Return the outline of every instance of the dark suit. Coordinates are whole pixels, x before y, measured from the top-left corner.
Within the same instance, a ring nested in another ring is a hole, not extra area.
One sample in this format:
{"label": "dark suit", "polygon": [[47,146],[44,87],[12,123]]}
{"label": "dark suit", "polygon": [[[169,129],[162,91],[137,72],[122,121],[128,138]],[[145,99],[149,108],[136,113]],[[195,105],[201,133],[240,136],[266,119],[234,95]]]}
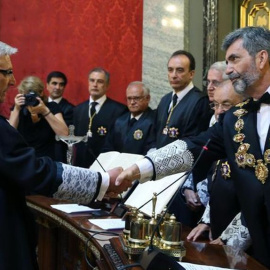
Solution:
{"label": "dark suit", "polygon": [[[96,157],[100,154],[106,138],[117,117],[118,117],[127,110],[126,106],[107,97],[106,101],[104,103],[101,107],[98,113],[94,116],[91,129],[92,133],[92,137],[88,137],[88,141],[86,143],[82,142],[75,145],[74,165],[87,168],[94,162]],[[75,136],[84,136],[88,133],[89,119],[89,99],[74,108],[74,114],[73,121],[75,128]]]}
{"label": "dark suit", "polygon": [[[62,98],[60,102],[58,104],[62,113],[64,120],[68,127],[73,124],[73,111],[74,105],[69,102],[64,98]],[[55,145],[55,160],[58,161],[62,162],[67,163],[67,146],[64,142],[60,141],[57,141]]]}
{"label": "dark suit", "polygon": [[[169,114],[168,112],[172,97],[172,93],[166,94],[161,100],[157,108],[156,123],[156,148],[162,147],[176,140],[185,136],[197,135],[202,131],[208,129],[211,116],[209,112],[209,99],[197,87],[193,87],[180,101],[174,109],[168,124],[168,128],[177,128],[179,133],[177,137],[173,138],[163,133]],[[192,227],[196,226],[198,220],[204,209],[199,212],[191,211],[187,206],[180,191],[170,207],[169,212],[174,213],[178,220],[188,226]],[[198,174],[194,170],[193,175],[197,182]]]}
{"label": "dark suit", "polygon": [[163,135],[163,129],[165,128],[168,117],[168,113],[170,102],[171,104],[172,93],[166,94],[161,100],[159,104],[157,109],[156,120],[156,148],[159,148],[168,144],[172,142],[177,139],[187,136],[196,135],[200,132],[208,128],[211,116],[209,113],[209,102],[208,97],[203,94],[197,87],[193,87],[181,100],[174,109],[169,122],[168,127],[171,128],[171,127],[178,128],[179,133],[177,137],[172,138],[168,135]]}
{"label": "dark suit", "polygon": [[112,151],[116,151],[120,152],[138,154],[146,154],[148,150],[154,146],[155,138],[154,132],[153,127],[154,129],[155,112],[150,108],[148,108],[139,119],[130,128],[130,122],[131,114],[132,113],[128,112],[121,116],[116,120],[113,128],[106,140],[106,142],[103,148],[102,152]]}
{"label": "dark suit", "polygon": [[217,166],[215,166],[214,173],[214,179],[212,173],[208,178],[210,198],[209,205],[210,203],[210,214],[211,230],[213,239],[218,238],[221,234],[227,227],[236,215],[237,213],[241,211],[235,189],[234,181],[232,178],[230,173],[227,174],[223,172],[231,167],[228,164],[226,159],[220,160]]}
{"label": "dark suit", "polygon": [[62,112],[63,116],[64,119],[67,125],[68,126],[73,124],[73,113],[74,105],[72,104],[64,98],[62,98],[60,102],[58,104]]}

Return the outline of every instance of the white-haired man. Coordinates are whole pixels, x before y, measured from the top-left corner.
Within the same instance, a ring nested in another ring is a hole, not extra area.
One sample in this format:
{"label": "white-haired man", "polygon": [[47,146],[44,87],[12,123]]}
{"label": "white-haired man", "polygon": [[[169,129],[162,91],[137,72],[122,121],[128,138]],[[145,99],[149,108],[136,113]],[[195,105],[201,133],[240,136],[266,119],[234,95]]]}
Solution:
{"label": "white-haired man", "polygon": [[[35,251],[34,222],[31,218],[25,202],[25,195],[31,193],[35,193],[54,197],[62,199],[69,199],[79,203],[88,203],[96,198],[101,199],[107,191],[118,193],[123,191],[126,188],[115,189],[114,186],[115,179],[121,170],[120,168],[111,170],[107,173],[101,174],[89,170],[54,162],[47,157],[41,158],[36,158],[34,149],[27,146],[22,137],[15,128],[12,127],[4,117],[0,116],[0,127],[1,131],[0,140],[0,234],[0,269],[38,269]],[[8,88],[16,83],[13,73],[13,69],[10,56],[18,51],[14,48],[0,41],[0,102],[3,102]],[[42,114],[47,115],[45,110]]]}

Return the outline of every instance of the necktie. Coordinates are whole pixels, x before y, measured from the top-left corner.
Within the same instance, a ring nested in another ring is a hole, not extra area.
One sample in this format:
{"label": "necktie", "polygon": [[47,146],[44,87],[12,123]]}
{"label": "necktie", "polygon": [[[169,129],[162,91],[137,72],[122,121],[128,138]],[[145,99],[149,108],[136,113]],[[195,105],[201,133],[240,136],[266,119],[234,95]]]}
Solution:
{"label": "necktie", "polygon": [[95,102],[95,101],[91,103],[90,115],[91,117],[95,114],[96,110],[95,107],[98,103],[99,102]]}
{"label": "necktie", "polygon": [[267,91],[260,99],[256,101],[252,101],[251,104],[251,110],[256,111],[258,111],[259,110],[262,103],[266,104],[270,104],[270,95]]}
{"label": "necktie", "polygon": [[136,118],[131,118],[133,119],[130,119],[129,124],[130,129],[131,128],[137,120]]}
{"label": "necktie", "polygon": [[173,106],[174,107],[177,103],[178,98],[176,94],[174,94],[173,97],[173,104],[172,102]]}

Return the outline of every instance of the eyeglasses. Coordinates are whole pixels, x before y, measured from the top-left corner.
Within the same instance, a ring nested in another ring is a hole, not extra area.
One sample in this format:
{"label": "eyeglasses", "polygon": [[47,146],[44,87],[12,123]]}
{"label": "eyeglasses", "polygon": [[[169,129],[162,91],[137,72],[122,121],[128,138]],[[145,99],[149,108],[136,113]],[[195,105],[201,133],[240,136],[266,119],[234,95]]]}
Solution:
{"label": "eyeglasses", "polygon": [[213,102],[209,104],[211,109],[216,110],[220,108],[223,110],[229,110],[233,105],[229,103],[220,103],[222,104],[215,102]]}
{"label": "eyeglasses", "polygon": [[144,97],[145,99],[145,96],[137,97],[139,96],[135,96],[133,97],[127,97],[127,101],[129,102],[133,101],[132,100],[136,102],[141,101]]}
{"label": "eyeglasses", "polygon": [[12,76],[13,74],[13,70],[9,69],[11,70],[6,70],[0,69],[0,73],[1,73],[5,76]]}
{"label": "eyeglasses", "polygon": [[207,80],[208,81],[203,81],[203,85],[206,87],[208,87],[211,83],[213,87],[217,87],[222,83],[220,82],[215,80],[211,81]]}

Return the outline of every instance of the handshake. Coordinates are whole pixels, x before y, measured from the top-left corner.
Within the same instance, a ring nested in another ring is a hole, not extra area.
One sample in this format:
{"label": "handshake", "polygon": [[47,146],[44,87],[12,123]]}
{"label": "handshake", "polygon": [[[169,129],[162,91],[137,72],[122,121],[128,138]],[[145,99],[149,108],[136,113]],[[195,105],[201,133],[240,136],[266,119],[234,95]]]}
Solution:
{"label": "handshake", "polygon": [[107,195],[110,197],[115,197],[119,194],[125,191],[130,187],[132,186],[132,182],[137,179],[140,179],[140,172],[138,167],[135,164],[125,170],[124,171],[122,167],[118,167],[107,171],[110,177],[110,181],[109,186],[107,191]]}

